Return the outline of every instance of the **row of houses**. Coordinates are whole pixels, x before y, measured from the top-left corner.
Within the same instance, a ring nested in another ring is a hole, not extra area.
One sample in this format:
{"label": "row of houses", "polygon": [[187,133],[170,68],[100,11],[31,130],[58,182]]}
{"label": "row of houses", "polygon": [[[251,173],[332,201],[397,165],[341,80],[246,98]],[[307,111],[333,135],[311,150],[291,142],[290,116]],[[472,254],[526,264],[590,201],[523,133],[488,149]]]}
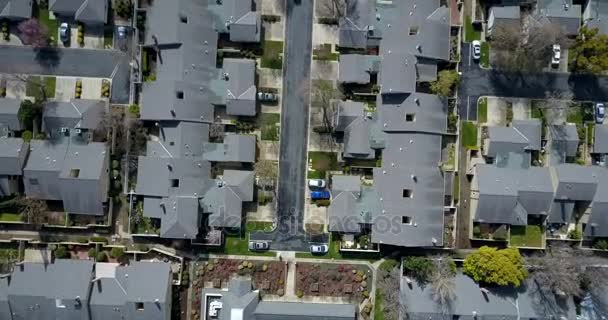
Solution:
{"label": "row of houses", "polygon": [[373,169],[373,181],[367,181],[358,176],[333,175],[331,188],[333,197],[328,213],[329,231],[352,235],[371,235],[371,243],[411,247],[443,246],[444,218],[444,175],[438,164],[442,159],[442,140],[447,131],[447,100],[438,96],[417,91],[419,84],[437,80],[438,69],[450,60],[450,12],[448,7],[440,5],[440,1],[372,1],[347,1],[346,16],[340,20],[339,47],[348,51],[340,56],[339,82],[344,86],[374,85],[378,87],[374,108],[370,108],[366,102],[340,101],[334,119],[336,132],[343,137],[343,160],[378,160],[382,164]]}
{"label": "row of houses", "polygon": [[513,27],[520,28],[522,17],[522,7],[529,7],[533,4],[533,9],[531,12],[534,21],[538,23],[550,25],[561,31],[562,34],[568,37],[574,37],[578,35],[581,25],[591,28],[597,28],[601,35],[608,33],[608,13],[607,4],[602,0],[586,0],[581,3],[570,0],[540,0],[536,1],[524,0],[502,0],[495,3],[489,10],[487,24],[487,30],[490,37],[494,31],[502,27]]}
{"label": "row of houses", "polygon": [[[108,21],[110,1],[106,0],[48,0],[48,9],[57,17],[62,20],[72,20],[89,25],[105,25]],[[36,4],[36,0],[2,0],[0,3],[0,18],[14,21],[18,21],[32,18],[33,14],[33,8]]]}
{"label": "row of houses", "polygon": [[12,98],[0,98],[0,125],[2,134],[0,138],[0,156],[3,164],[0,169],[0,196],[10,196],[23,193],[28,197],[41,200],[61,202],[64,212],[74,214],[100,216],[106,213],[109,176],[109,152],[105,143],[92,141],[96,131],[102,129],[102,120],[107,111],[107,102],[98,100],[75,99],[69,102],[48,102],[43,105],[42,128],[44,139],[27,141],[20,137],[25,128],[20,119],[21,100]]}
{"label": "row of houses", "polygon": [[158,262],[133,262],[125,266],[114,263],[96,263],[85,260],[67,260],[59,259],[52,263],[40,263],[26,262],[16,265],[11,273],[0,277],[0,318],[8,320],[35,320],[50,319],[79,320],[116,319],[135,320],[139,319],[170,320],[172,297],[171,289],[172,277],[170,264]]}
{"label": "row of houses", "polygon": [[[260,14],[252,10],[252,1],[225,0],[220,2],[211,1],[180,0],[176,1],[155,1],[138,11],[145,12],[146,18],[142,48],[155,62],[155,81],[144,82],[141,86],[141,119],[157,130],[147,142],[146,155],[139,155],[136,194],[143,199],[143,215],[160,222],[160,236],[164,238],[193,239],[199,235],[199,228],[240,228],[242,223],[242,202],[253,201],[254,172],[248,169],[255,162],[256,136],[228,133],[219,141],[209,141],[210,126],[221,121],[222,117],[256,116],[255,60],[224,58],[218,67],[218,41],[224,34],[234,43],[256,43],[260,41],[261,27]],[[211,176],[212,168],[220,169],[218,176]]]}
{"label": "row of houses", "polygon": [[[586,166],[573,163],[579,149],[579,139],[576,124],[550,125],[546,128],[547,136],[545,146],[541,146],[543,128],[540,119],[529,120],[514,120],[509,127],[488,127],[488,135],[483,144],[483,160],[473,161],[471,174],[474,174],[471,186],[470,204],[474,223],[516,226],[525,226],[532,223],[539,225],[547,225],[549,230],[558,230],[564,227],[571,232],[580,223],[585,236],[591,239],[608,237],[608,215],[605,211],[608,171],[604,166]],[[602,125],[596,125],[598,134],[595,139],[602,139],[602,132],[607,129]],[[538,159],[539,154],[545,154],[545,164],[531,159]],[[564,238],[567,234],[551,234],[555,238]],[[595,152],[602,151],[600,142]]]}

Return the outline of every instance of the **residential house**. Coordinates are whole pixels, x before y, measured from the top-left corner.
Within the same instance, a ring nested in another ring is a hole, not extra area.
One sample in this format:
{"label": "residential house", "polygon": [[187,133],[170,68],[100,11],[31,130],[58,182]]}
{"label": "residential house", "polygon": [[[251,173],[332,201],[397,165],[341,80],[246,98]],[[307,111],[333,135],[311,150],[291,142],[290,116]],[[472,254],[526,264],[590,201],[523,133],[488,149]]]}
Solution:
{"label": "residential house", "polygon": [[550,165],[555,165],[567,162],[568,158],[574,158],[577,154],[579,142],[579,138],[576,126],[573,124],[566,124],[562,125],[553,125],[549,126],[549,140],[548,144],[549,148],[549,153],[548,157]]}
{"label": "residential house", "polygon": [[95,263],[85,260],[69,260],[57,259],[52,263],[39,263],[25,262],[15,266],[12,272],[0,280],[0,317],[7,320],[42,320],[46,319],[91,320],[114,319],[137,320],[149,319],[154,320],[170,320],[172,274],[169,264],[158,262],[133,262],[129,265],[121,266],[115,263]]}
{"label": "residential house", "polygon": [[152,320],[167,320],[171,319],[172,294],[171,289],[172,275],[170,264],[154,262],[132,262],[128,265],[124,266],[113,263],[96,263],[92,285],[89,306],[91,320],[113,319]]}
{"label": "residential house", "polygon": [[230,162],[251,163],[255,162],[256,137],[254,135],[226,134],[223,143],[205,143],[203,147],[204,151],[203,158],[208,161],[215,162]]}
{"label": "residential house", "polygon": [[52,11],[55,16],[65,19],[73,19],[84,24],[97,25],[103,25],[107,23],[109,12],[109,0],[48,0],[49,11]]}
{"label": "residential house", "polygon": [[13,20],[23,20],[28,19],[32,17],[33,9],[33,4],[34,0],[0,0],[0,18],[4,19]]}
{"label": "residential house", "polygon": [[4,197],[13,195],[19,193],[19,183],[23,174],[23,170],[29,149],[29,145],[23,139],[19,138],[0,137],[0,196]]}
{"label": "residential house", "polygon": [[30,151],[28,159],[23,171],[23,177],[26,196],[42,200],[57,201],[62,201],[64,210],[70,214],[101,215],[105,214],[109,182],[109,171],[108,166],[109,158],[107,146],[103,143],[92,142],[87,144],[82,144],[67,138],[56,140],[32,140],[30,144]]}
{"label": "residential house", "polygon": [[508,287],[494,288],[481,286],[465,275],[459,272],[454,278],[454,296],[448,305],[439,305],[433,297],[433,287],[428,285],[424,286],[417,282],[402,278],[400,282],[401,299],[406,306],[406,319],[420,320],[425,319],[564,319],[576,319],[576,310],[573,300],[569,297],[564,300],[546,288],[541,288],[533,280],[528,280],[519,288]]}
{"label": "residential house", "polygon": [[352,304],[312,303],[297,303],[261,301],[258,290],[252,290],[252,280],[244,277],[237,277],[230,280],[228,288],[223,289],[207,288],[201,291],[201,320],[222,319],[240,319],[263,320],[282,319],[289,320],[293,319],[328,320],[353,320],[357,318],[356,306]]}
{"label": "residential house", "polygon": [[561,31],[565,36],[574,37],[578,35],[581,24],[582,8],[580,4],[573,4],[573,0],[537,0],[536,20],[541,23],[549,23],[557,29]]}
{"label": "residential house", "polygon": [[224,0],[222,1],[209,1],[209,11],[216,15],[214,26],[219,33],[224,33],[229,34],[230,41],[247,43],[256,42],[260,42],[262,32],[261,13],[252,10],[252,0]]}
{"label": "residential house", "polygon": [[608,126],[600,125],[595,125],[593,131],[593,145],[591,153],[595,158],[597,162],[601,164],[601,163],[605,164],[606,160],[606,154],[608,154]]}
{"label": "residential house", "polygon": [[18,99],[8,98],[0,98],[0,136],[12,136],[14,132],[16,132],[24,130],[24,127],[20,120],[19,115],[19,110],[20,110],[22,101]]}
{"label": "residential house", "polygon": [[589,28],[597,28],[600,34],[608,34],[608,4],[603,0],[588,0],[585,6],[583,14],[583,25]]}
{"label": "residential house", "polygon": [[502,28],[506,31],[519,31],[521,28],[520,6],[494,6],[490,8],[488,21],[487,22],[487,33],[491,36],[493,32]]}
{"label": "residential house", "polygon": [[377,46],[378,42],[378,37],[375,33],[375,28],[373,24],[373,18],[372,13],[374,0],[346,0],[345,5],[346,14],[339,21],[339,40],[338,44],[340,47],[364,49],[371,46]]}
{"label": "residential house", "polygon": [[247,59],[235,59],[227,58],[223,60],[223,74],[222,76],[226,83],[226,88],[225,103],[228,115],[245,116],[256,116],[256,100],[255,73],[255,60]]}
{"label": "residential house", "polygon": [[66,136],[76,136],[83,137],[87,141],[92,138],[93,131],[99,129],[104,116],[107,111],[107,102],[99,100],[73,99],[69,102],[45,102],[42,120],[42,129],[52,138],[60,138]]}

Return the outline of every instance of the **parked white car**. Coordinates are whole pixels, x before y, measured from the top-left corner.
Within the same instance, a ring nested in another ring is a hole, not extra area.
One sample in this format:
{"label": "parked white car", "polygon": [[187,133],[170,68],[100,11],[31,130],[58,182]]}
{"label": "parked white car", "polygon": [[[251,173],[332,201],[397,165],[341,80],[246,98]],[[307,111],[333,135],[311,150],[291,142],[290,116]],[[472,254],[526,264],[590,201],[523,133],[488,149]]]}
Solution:
{"label": "parked white car", "polygon": [[595,106],[595,112],[594,110],[595,116],[595,122],[598,124],[603,124],[605,117],[605,105],[602,103],[597,103]]}
{"label": "parked white car", "polygon": [[68,23],[64,22],[60,24],[59,31],[60,40],[65,43],[66,42],[68,42],[70,38],[70,28]]}
{"label": "parked white car", "polygon": [[312,188],[325,188],[326,184],[325,180],[321,179],[309,179],[308,184],[309,187]]}
{"label": "parked white car", "polygon": [[552,47],[552,58],[551,62],[552,66],[556,67],[559,66],[561,58],[561,48],[559,44],[554,44]]}
{"label": "parked white car", "polygon": [[326,245],[311,245],[310,248],[311,253],[316,254],[320,254],[327,253],[328,251],[328,246]]}
{"label": "parked white car", "polygon": [[479,60],[481,56],[481,42],[478,40],[474,40],[472,43],[472,55],[474,60]]}

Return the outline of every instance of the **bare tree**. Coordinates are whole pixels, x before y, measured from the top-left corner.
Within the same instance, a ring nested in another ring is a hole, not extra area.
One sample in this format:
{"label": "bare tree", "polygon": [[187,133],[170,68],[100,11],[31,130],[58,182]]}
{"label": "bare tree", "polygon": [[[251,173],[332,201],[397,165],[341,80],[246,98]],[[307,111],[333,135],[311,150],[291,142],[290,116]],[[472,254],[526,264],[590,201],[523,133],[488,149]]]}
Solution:
{"label": "bare tree", "polygon": [[210,125],[209,134],[209,138],[213,140],[218,139],[222,139],[224,136],[225,131],[225,127],[223,124],[219,123],[214,123]]}
{"label": "bare tree", "polygon": [[347,7],[346,0],[322,0],[318,2],[324,13],[328,13],[331,18],[338,20],[346,16],[346,11]]}
{"label": "bare tree", "polygon": [[275,182],[277,178],[277,166],[275,161],[267,160],[262,160],[255,163],[254,168],[255,173],[259,180],[259,184],[265,188],[274,186]]}
{"label": "bare tree", "polygon": [[378,276],[377,289],[382,296],[383,299],[382,310],[385,319],[390,320],[394,320],[401,319],[406,312],[404,297],[400,292],[400,282],[401,278],[399,266],[395,266],[391,271],[382,270],[378,270]]}
{"label": "bare tree", "polygon": [[456,266],[450,257],[440,257],[435,260],[435,270],[431,276],[432,296],[433,300],[440,306],[444,314],[449,314],[451,309],[452,303],[455,297],[455,286],[454,279]]}
{"label": "bare tree", "polygon": [[564,124],[560,123],[560,119],[565,119],[567,113],[569,108],[573,101],[573,94],[569,92],[557,91],[554,92],[548,91],[545,94],[545,99],[540,102],[537,106],[541,111],[548,124]]}
{"label": "bare tree", "polygon": [[18,29],[20,33],[20,37],[24,44],[31,45],[36,48],[44,47],[48,45],[48,40],[49,32],[46,26],[38,21],[37,19],[33,18],[22,22],[18,25]]}
{"label": "bare tree", "polygon": [[341,92],[337,89],[336,89],[331,81],[323,80],[317,80],[313,82],[311,91],[312,101],[312,107],[321,112],[322,119],[323,123],[324,131],[329,133],[333,132],[334,127],[333,116],[336,110],[336,105],[334,100],[343,98]]}
{"label": "bare tree", "polygon": [[570,43],[559,27],[544,20],[530,17],[527,30],[522,30],[519,25],[505,25],[496,27],[492,32],[490,41],[493,54],[493,63],[496,68],[512,71],[523,72],[540,71],[548,65],[551,54],[551,48],[553,44],[559,44],[565,47],[569,47]]}
{"label": "bare tree", "polygon": [[540,288],[545,288],[549,289],[555,294],[559,296],[576,296],[580,297],[582,293],[581,282],[586,264],[592,262],[580,252],[566,245],[561,246],[552,247],[543,255],[530,258],[529,260],[532,279],[537,283]]}

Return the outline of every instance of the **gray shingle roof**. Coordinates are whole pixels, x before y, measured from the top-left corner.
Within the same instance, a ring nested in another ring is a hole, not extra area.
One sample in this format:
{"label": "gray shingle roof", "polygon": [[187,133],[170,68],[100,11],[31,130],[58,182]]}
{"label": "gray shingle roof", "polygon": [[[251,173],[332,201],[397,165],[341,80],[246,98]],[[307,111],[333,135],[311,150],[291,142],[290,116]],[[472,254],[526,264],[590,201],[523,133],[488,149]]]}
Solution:
{"label": "gray shingle roof", "polygon": [[20,138],[12,138],[0,137],[0,175],[22,175],[25,162],[29,149],[29,145]]}
{"label": "gray shingle roof", "polygon": [[223,71],[226,76],[225,81],[227,82],[226,95],[227,114],[231,115],[252,116],[256,115],[256,99],[255,74],[255,61],[248,59],[230,59],[228,58],[223,60]]}
{"label": "gray shingle roof", "polygon": [[581,23],[582,10],[580,5],[573,5],[571,1],[564,2],[564,0],[540,0],[537,5],[537,9],[539,17],[539,21],[543,24],[546,18],[550,23],[559,28],[567,35],[578,35],[579,30]]}
{"label": "gray shingle roof", "polygon": [[554,167],[554,175],[557,182],[557,186],[555,194],[555,200],[584,201],[589,201],[593,200],[598,185],[599,177],[594,168],[571,164],[563,164]]}
{"label": "gray shingle roof", "polygon": [[390,50],[381,56],[381,66],[378,78],[378,82],[381,87],[381,94],[389,94],[408,93],[416,91],[416,82],[417,78],[416,73],[416,64],[417,60],[415,56],[407,53],[390,52]]}
{"label": "gray shingle roof", "polygon": [[389,132],[410,132],[445,133],[447,128],[447,103],[445,99],[435,95],[420,93],[413,93],[405,95],[378,95],[377,100],[377,105],[379,116],[379,123],[384,131]]}
{"label": "gray shingle roof", "polygon": [[530,119],[526,120],[512,120],[512,127],[519,131],[527,140],[529,144],[526,148],[528,150],[535,150],[537,151],[541,149],[541,133],[542,127],[540,119]]}
{"label": "gray shingle roof", "polygon": [[372,1],[368,0],[346,0],[346,13],[345,17],[341,18],[339,22],[339,46],[350,48],[366,48],[368,43],[367,41],[368,29],[372,24]]}
{"label": "gray shingle roof", "polygon": [[603,154],[608,153],[608,126],[600,125],[595,125],[594,130],[594,135],[593,152]]}
{"label": "gray shingle roof", "polygon": [[497,6],[492,6],[491,11],[494,15],[495,20],[496,19],[512,19],[519,20],[520,18],[520,7],[518,6],[503,6],[505,7]]}
{"label": "gray shingle roof", "polygon": [[374,56],[357,54],[342,54],[339,58],[339,81],[345,83],[367,84],[370,83],[370,74],[375,74],[379,72],[380,66],[380,61],[378,56]]}
{"label": "gray shingle roof", "polygon": [[177,120],[213,123],[214,110],[210,100],[220,100],[219,96],[205,88],[200,84],[178,81],[172,81],[160,80],[162,81],[147,82],[143,84],[142,95],[141,120]]}
{"label": "gray shingle roof", "polygon": [[354,305],[350,304],[305,303],[273,302],[268,302],[262,301],[255,310],[255,320],[343,320],[352,320],[356,319],[356,309]]}
{"label": "gray shingle roof", "polygon": [[401,292],[405,295],[404,299],[409,319],[421,320],[426,319],[442,319],[446,317],[458,316],[462,319],[472,319],[475,313],[479,319],[570,319],[575,319],[575,308],[572,299],[568,298],[565,303],[558,303],[552,293],[548,292],[543,288],[539,288],[533,281],[528,281],[521,287],[516,289],[510,288],[491,288],[485,287],[487,294],[482,291],[479,285],[467,276],[459,273],[454,277],[454,288],[455,296],[449,307],[447,314],[442,314],[442,308],[435,303],[432,297],[432,285],[421,286],[415,282],[408,286],[405,280],[401,280]]}
{"label": "gray shingle roof", "polygon": [[[250,279],[243,277],[236,277],[230,280],[228,290],[221,290],[209,288],[202,290],[202,297],[206,297],[206,295],[210,295],[221,301],[222,305],[221,309],[219,309],[217,319],[220,320],[229,320],[237,318],[246,319],[253,319],[253,312],[259,301],[259,291],[252,291],[252,283]],[[208,305],[202,298],[200,314],[209,314]]]}
{"label": "gray shingle roof", "polygon": [[[136,191],[137,194],[160,197],[167,197],[170,195],[178,194],[183,196],[187,195],[194,196],[194,194],[201,195],[207,188],[209,178],[208,178],[210,166],[208,162],[201,159],[191,158],[164,158],[149,156],[139,156],[138,175]],[[174,181],[180,187],[174,187]]]}
{"label": "gray shingle roof", "polygon": [[566,157],[572,157],[576,156],[579,140],[576,126],[572,124],[568,124],[566,125],[555,125],[549,126],[550,139],[552,140],[550,147],[551,148],[550,161],[553,166],[565,162]]}
{"label": "gray shingle roof", "polygon": [[336,232],[359,233],[361,229],[359,224],[365,222],[365,218],[361,214],[356,208],[358,200],[361,196],[362,187],[361,184],[361,178],[358,176],[350,176],[334,175],[332,178],[332,201],[328,209],[329,231]]}
{"label": "gray shingle roof", "polygon": [[18,116],[22,100],[17,99],[7,98],[0,98],[0,124],[7,127],[10,131],[19,131],[24,130]]}
{"label": "gray shingle roof", "polygon": [[73,128],[92,129],[96,129],[101,121],[106,107],[106,102],[99,100],[74,99],[69,102],[49,102],[44,105],[43,122],[44,130],[48,132],[60,130],[62,128],[75,129]]}
{"label": "gray shingle roof", "polygon": [[226,134],[223,143],[205,143],[203,159],[214,162],[246,162],[251,163],[255,161],[256,136],[252,135]]}
{"label": "gray shingle roof", "polygon": [[252,11],[252,0],[225,0],[220,2],[214,1],[209,1],[208,7],[210,12],[214,13],[214,23],[216,30],[221,33],[229,33],[231,42],[259,42],[261,34],[261,16],[258,12]]}
{"label": "gray shingle roof", "polygon": [[62,15],[73,16],[76,20],[84,23],[99,24],[104,24],[107,22],[108,12],[108,0],[49,0],[49,10],[54,12],[55,14]]}
{"label": "gray shingle roof", "polygon": [[600,34],[608,34],[608,7],[604,2],[604,0],[589,0],[585,9],[583,18],[583,22],[587,27],[592,28],[598,28]]}
{"label": "gray shingle roof", "polygon": [[32,14],[32,8],[33,0],[0,0],[0,17],[10,19],[26,19],[31,18]]}

